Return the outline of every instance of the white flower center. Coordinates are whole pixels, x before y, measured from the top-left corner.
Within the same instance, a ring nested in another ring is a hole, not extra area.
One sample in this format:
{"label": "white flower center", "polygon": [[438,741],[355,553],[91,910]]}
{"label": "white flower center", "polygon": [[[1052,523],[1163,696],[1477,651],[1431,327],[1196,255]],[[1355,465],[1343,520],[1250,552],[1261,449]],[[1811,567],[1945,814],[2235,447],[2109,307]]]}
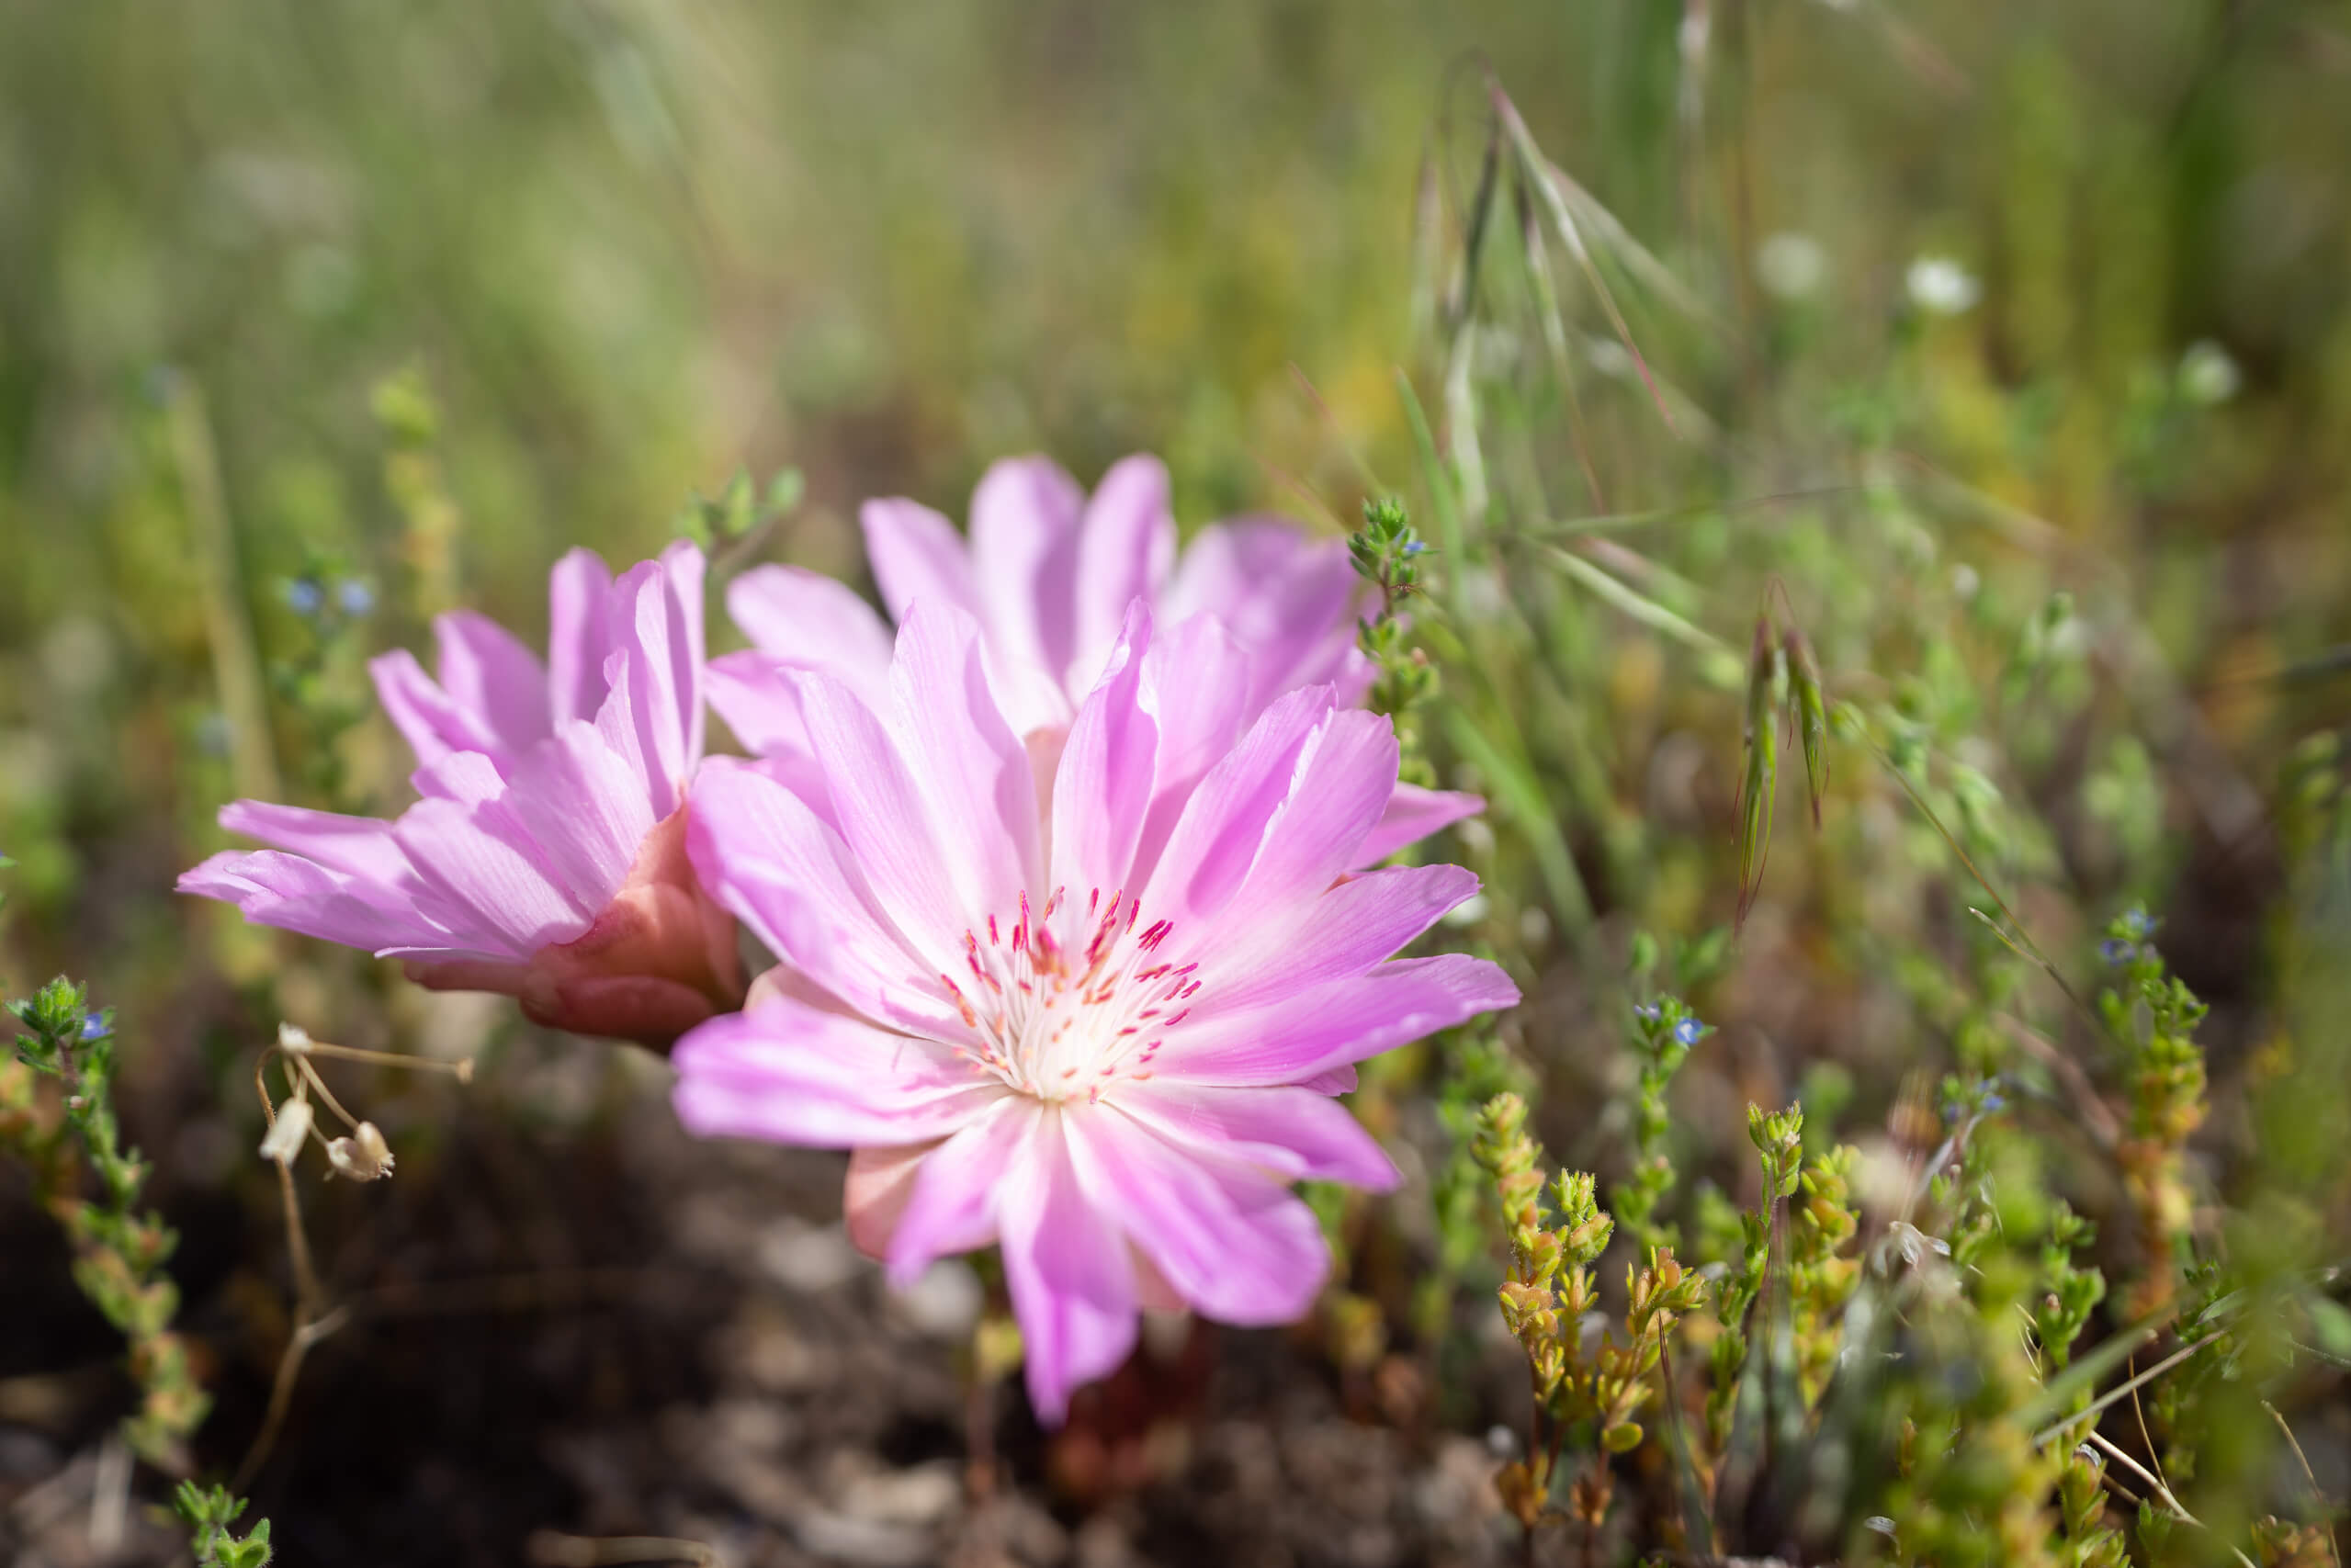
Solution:
{"label": "white flower center", "polygon": [[1034,914],[1025,892],[1010,920],[990,913],[980,926],[964,932],[966,975],[941,975],[978,1042],[955,1052],[1016,1090],[1047,1100],[1094,1100],[1117,1078],[1147,1079],[1165,1032],[1190,1012],[1187,1001],[1199,988],[1196,962],[1177,965],[1157,957],[1174,928],[1163,919],[1138,929],[1139,901],[1091,889],[1081,918],[1057,890]]}

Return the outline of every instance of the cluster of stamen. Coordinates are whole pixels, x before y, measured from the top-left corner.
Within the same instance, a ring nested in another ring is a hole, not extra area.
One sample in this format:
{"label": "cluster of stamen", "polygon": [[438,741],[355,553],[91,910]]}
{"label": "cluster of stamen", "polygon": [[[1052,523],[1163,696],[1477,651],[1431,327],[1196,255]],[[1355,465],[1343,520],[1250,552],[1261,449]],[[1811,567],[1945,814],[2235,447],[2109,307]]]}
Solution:
{"label": "cluster of stamen", "polygon": [[1148,1079],[1166,1030],[1181,1021],[1199,986],[1196,962],[1178,965],[1157,957],[1174,929],[1165,919],[1141,927],[1139,900],[1092,889],[1067,942],[1054,935],[1055,918],[1064,910],[1063,890],[1058,888],[1034,912],[1024,891],[1008,930],[993,913],[962,935],[966,974],[939,976],[976,1039],[952,1047],[957,1055],[1016,1089],[1046,1100],[1096,1099],[1117,1078]]}

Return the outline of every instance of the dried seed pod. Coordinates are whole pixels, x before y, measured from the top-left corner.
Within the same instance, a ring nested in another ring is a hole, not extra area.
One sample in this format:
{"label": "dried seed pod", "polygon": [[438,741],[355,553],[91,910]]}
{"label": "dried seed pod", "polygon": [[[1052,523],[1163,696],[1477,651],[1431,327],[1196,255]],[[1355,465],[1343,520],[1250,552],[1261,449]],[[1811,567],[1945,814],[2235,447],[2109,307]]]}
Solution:
{"label": "dried seed pod", "polygon": [[1746,702],[1746,763],[1740,789],[1739,888],[1734,930],[1742,927],[1759,888],[1760,878],[1768,858],[1772,822],[1772,803],[1777,780],[1778,732],[1774,719],[1781,677],[1781,662],[1768,615],[1758,615],[1752,637]]}
{"label": "dried seed pod", "polygon": [[335,1173],[357,1181],[371,1181],[390,1177],[396,1161],[380,1131],[370,1122],[360,1122],[351,1136],[336,1138],[328,1145],[328,1160]]}
{"label": "dried seed pod", "polygon": [[1801,629],[1792,626],[1784,634],[1783,644],[1797,731],[1802,749],[1814,825],[1816,829],[1821,823],[1821,804],[1826,783],[1825,744],[1827,726],[1825,695],[1813,649]]}

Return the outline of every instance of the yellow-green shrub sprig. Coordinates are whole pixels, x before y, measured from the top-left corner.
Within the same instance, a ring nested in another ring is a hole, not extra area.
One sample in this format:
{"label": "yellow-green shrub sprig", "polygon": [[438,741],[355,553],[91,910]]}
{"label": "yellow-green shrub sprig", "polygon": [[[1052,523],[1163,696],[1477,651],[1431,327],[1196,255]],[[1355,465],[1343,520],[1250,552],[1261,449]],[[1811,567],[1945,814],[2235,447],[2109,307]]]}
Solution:
{"label": "yellow-green shrub sprig", "polygon": [[2168,1303],[2177,1288],[2181,1272],[2192,1258],[2191,1223],[2194,1204],[2187,1176],[2186,1144],[2205,1120],[2207,1079],[2203,1053],[2192,1036],[2208,1010],[2168,969],[2153,942],[2156,922],[2135,906],[2110,921],[2100,953],[2116,970],[2113,985],[2097,998],[2100,1014],[2124,1055],[2125,1089],[2130,1109],[2127,1134],[2116,1152],[2138,1221],[2143,1264],[2132,1293],[2131,1311],[2142,1314]]}
{"label": "yellow-green shrub sprig", "polygon": [[1768,1276],[1774,1218],[1780,1201],[1794,1195],[1801,1180],[1803,1116],[1801,1104],[1772,1113],[1750,1103],[1747,1113],[1748,1135],[1761,1166],[1763,1198],[1758,1210],[1741,1213],[1742,1254],[1724,1278],[1713,1305],[1718,1325],[1709,1352],[1712,1384],[1707,1403],[1709,1440],[1717,1454],[1727,1447],[1748,1348],[1746,1319]]}
{"label": "yellow-green shrub sprig", "polygon": [[1801,1390],[1807,1407],[1817,1404],[1836,1360],[1839,1317],[1859,1280],[1859,1260],[1844,1253],[1858,1233],[1859,1218],[1850,1195],[1850,1184],[1859,1152],[1850,1145],[1837,1145],[1809,1161],[1799,1179],[1799,1199],[1792,1206],[1789,1250],[1789,1276],[1794,1344]]}
{"label": "yellow-green shrub sprig", "polygon": [[1570,1429],[1588,1429],[1596,1444],[1593,1467],[1577,1489],[1576,1514],[1594,1526],[1604,1517],[1611,1496],[1605,1456],[1632,1450],[1645,1437],[1635,1416],[1646,1400],[1675,1325],[1703,1302],[1704,1282],[1663,1248],[1627,1270],[1627,1308],[1622,1342],[1610,1332],[1587,1354],[1580,1325],[1598,1304],[1592,1268],[1613,1235],[1614,1223],[1597,1202],[1595,1179],[1587,1173],[1561,1172],[1551,1188],[1558,1224],[1547,1225],[1537,1147],[1524,1131],[1526,1107],[1520,1096],[1505,1093],[1488,1101],[1474,1150],[1495,1181],[1511,1256],[1509,1274],[1498,1292],[1501,1314],[1527,1356],[1534,1409],[1528,1456],[1505,1467],[1497,1483],[1506,1506],[1530,1533],[1543,1517]]}

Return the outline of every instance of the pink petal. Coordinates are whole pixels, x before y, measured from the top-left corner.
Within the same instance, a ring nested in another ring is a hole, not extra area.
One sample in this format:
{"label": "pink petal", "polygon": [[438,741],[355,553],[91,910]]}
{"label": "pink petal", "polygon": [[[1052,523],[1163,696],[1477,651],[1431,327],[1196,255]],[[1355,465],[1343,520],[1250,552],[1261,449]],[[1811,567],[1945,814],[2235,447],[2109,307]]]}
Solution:
{"label": "pink petal", "polygon": [[1073,1389],[1114,1370],[1133,1349],[1137,1331],[1137,1292],[1132,1267],[1118,1227],[1088,1199],[1088,1190],[1100,1190],[1101,1170],[1079,1174],[1065,1133],[1075,1118],[1067,1111],[1045,1112],[998,1201],[998,1226],[1006,1280],[1024,1340],[1026,1382],[1036,1414],[1049,1426],[1064,1420]]}
{"label": "pink petal", "polygon": [[656,825],[643,786],[627,761],[612,750],[593,724],[565,719],[553,738],[534,750],[512,769],[503,802],[537,849],[553,881],[570,891],[574,902],[594,912],[626,884],[643,841]]}
{"label": "pink petal", "polygon": [[788,661],[762,651],[747,650],[721,656],[710,661],[705,675],[709,701],[739,741],[756,755],[766,756],[781,753],[808,754],[807,726],[796,687],[785,672],[811,666],[805,661]]}
{"label": "pink petal", "polygon": [[1377,820],[1395,785],[1399,750],[1389,719],[1367,711],[1349,708],[1329,714],[1302,754],[1283,803],[1270,823],[1220,931],[1188,933],[1202,952],[1212,940],[1218,948],[1248,948],[1261,931],[1277,931],[1294,921],[1306,901],[1316,898],[1358,860],[1358,849]]}
{"label": "pink petal", "polygon": [[1355,604],[1362,590],[1340,539],[1313,537],[1287,521],[1249,517],[1215,525],[1201,532],[1187,548],[1161,602],[1162,613],[1171,618],[1204,611],[1218,615],[1254,660],[1258,680],[1252,701],[1260,706],[1281,693],[1305,684],[1335,680],[1347,671],[1355,635]]}
{"label": "pink petal", "polygon": [[1082,705],[1062,753],[1052,793],[1052,885],[1073,892],[1097,892],[1113,897],[1127,886],[1136,848],[1152,796],[1158,730],[1151,716],[1139,703],[1143,669],[1152,629],[1147,609],[1138,601],[1129,610],[1124,629],[1101,680]]}
{"label": "pink petal", "polygon": [[757,651],[748,650],[714,659],[705,671],[707,700],[742,745],[763,760],[762,772],[787,786],[828,823],[834,821],[829,784],[811,744],[798,691],[786,672],[801,667]]}
{"label": "pink petal", "polygon": [[910,1143],[947,1136],[985,1114],[1009,1093],[994,1075],[958,1059],[935,1043],[882,1031],[860,1020],[773,998],[749,1012],[724,1015],[698,1025],[680,1039],[672,1057],[679,1075],[673,1098],[681,1121],[699,1136],[726,1135],[824,1147]]}
{"label": "pink petal", "polygon": [[549,575],[550,626],[548,665],[551,718],[593,720],[605,694],[605,663],[609,643],[606,617],[612,578],[602,558],[584,548],[575,548],[562,557]]}
{"label": "pink petal", "polygon": [[1035,1100],[1007,1092],[984,1108],[923,1158],[921,1168],[891,1232],[886,1256],[889,1280],[904,1289],[934,1259],[983,1247],[997,1236],[1000,1201],[1013,1183],[1013,1172],[1030,1157],[1030,1147],[1045,1135],[1050,1114]]}
{"label": "pink petal", "polygon": [[921,793],[884,726],[837,680],[823,671],[790,671],[807,713],[811,743],[823,766],[840,832],[881,913],[922,958],[927,971],[938,974],[961,964],[962,938],[976,912],[967,908],[948,864],[951,852],[932,841]]}
{"label": "pink petal", "polygon": [[1408,845],[1452,824],[1475,815],[1486,807],[1484,798],[1473,794],[1440,791],[1397,783],[1380,820],[1356,853],[1356,867],[1373,865]]}
{"label": "pink petal", "polygon": [[1202,992],[1194,1015],[1208,1016],[1216,1010],[1249,1008],[1368,971],[1427,931],[1438,919],[1475,893],[1479,879],[1464,867],[1388,867],[1353,876],[1294,908],[1294,919],[1260,924],[1238,951],[1217,953],[1211,987]]}
{"label": "pink petal", "polygon": [[499,760],[480,751],[454,751],[414,771],[411,783],[427,798],[451,800],[469,807],[499,798],[505,789],[505,772]]}
{"label": "pink petal", "polygon": [[1307,1082],[1321,1075],[1518,1001],[1518,990],[1497,964],[1457,953],[1388,962],[1362,976],[1337,981],[1262,1006],[1203,1013],[1170,1033],[1153,1066],[1156,1076],[1201,1083],[1247,1086]]}
{"label": "pink petal", "polygon": [[411,875],[406,857],[391,837],[392,824],[380,818],[355,817],[242,799],[222,808],[218,818],[222,828],[363,880],[394,887]]}
{"label": "pink petal", "polygon": [[991,648],[1011,666],[1041,670],[1058,680],[1077,653],[1076,604],[1079,519],[1086,501],[1082,491],[1066,472],[1042,457],[1001,460],[989,468],[975,491],[971,513],[971,557],[974,579]]}
{"label": "pink petal", "polygon": [[1267,832],[1290,797],[1303,760],[1309,757],[1334,710],[1330,691],[1318,687],[1288,694],[1271,705],[1236,746],[1208,772],[1188,799],[1150,879],[1145,902],[1158,917],[1174,921],[1183,942],[1204,940],[1213,933],[1212,920],[1238,891],[1255,861]]}
{"label": "pink petal", "polygon": [[1174,561],[1176,535],[1167,468],[1157,457],[1138,454],[1120,460],[1104,475],[1087,503],[1079,534],[1075,592],[1076,650],[1080,661],[1069,674],[1074,694],[1089,688],[1097,674],[1085,661],[1098,657],[1119,635],[1130,604],[1138,598],[1149,603],[1166,580]]}
{"label": "pink petal", "polygon": [[843,1215],[850,1240],[865,1255],[879,1261],[887,1257],[889,1241],[911,1197],[924,1158],[939,1145],[933,1142],[890,1147],[869,1146],[853,1150],[844,1181]]}
{"label": "pink petal", "polygon": [[958,894],[954,906],[932,914],[971,918],[992,912],[1013,920],[1020,896],[1037,883],[1041,871],[1040,817],[1029,754],[999,709],[983,660],[978,623],[950,606],[918,603],[902,626],[890,677],[893,702],[890,735],[926,810],[932,844],[944,852],[945,869]]}
{"label": "pink petal", "polygon": [[872,705],[881,702],[894,648],[889,629],[874,609],[846,585],[831,577],[795,567],[762,565],[744,572],[729,584],[726,597],[730,616],[761,652],[798,664],[832,669]]}
{"label": "pink petal", "polygon": [[550,734],[548,682],[545,669],[537,656],[497,623],[473,612],[458,612],[438,617],[435,624],[441,687],[457,705],[469,712],[499,750],[514,756]]}
{"label": "pink petal", "polygon": [[371,660],[368,666],[384,711],[407,741],[422,765],[429,766],[454,751],[502,752],[498,739],[480,716],[455,701],[426,675],[411,652],[396,649]]}
{"label": "pink petal", "polygon": [[744,923],[774,953],[822,989],[871,1018],[938,1037],[963,1038],[962,1020],[938,978],[939,960],[925,960],[900,934],[873,897],[841,837],[799,798],[755,768],[716,758],[696,776],[687,827],[689,853],[703,888]]}
{"label": "pink petal", "polygon": [[[1328,1252],[1318,1224],[1305,1205],[1263,1172],[1194,1146],[1179,1148],[1141,1121],[1108,1104],[1064,1112],[1083,1185],[1181,1296],[1208,1316],[1248,1326],[1294,1321],[1311,1307],[1328,1269]],[[1008,1222],[1006,1253],[1009,1267],[1011,1229]]]}
{"label": "pink petal", "polygon": [[492,799],[470,806],[453,799],[427,798],[412,807],[395,824],[395,837],[421,877],[477,917],[482,931],[495,933],[512,956],[526,957],[543,946],[572,941],[588,931],[600,906],[588,903],[559,883],[547,859],[504,802]]}
{"label": "pink petal", "polygon": [[1255,711],[1248,705],[1252,679],[1248,656],[1214,615],[1195,615],[1172,626],[1160,620],[1144,662],[1144,705],[1154,712],[1159,728],[1153,800],[1135,849],[1134,880],[1147,882],[1201,778],[1230,751]]}
{"label": "pink petal", "polygon": [[679,541],[656,560],[634,566],[615,586],[608,612],[611,649],[606,657],[605,680],[616,688],[626,688],[655,818],[665,817],[683,801],[689,775],[703,753],[705,720],[700,686],[704,656],[702,609],[703,557],[690,542]]}
{"label": "pink petal", "polygon": [[1260,1168],[1283,1182],[1303,1179],[1335,1180],[1374,1190],[1392,1190],[1402,1179],[1393,1161],[1347,1109],[1307,1087],[1230,1088],[1158,1078],[1120,1084],[1112,1107],[1143,1122],[1171,1144]]}
{"label": "pink petal", "polygon": [[865,502],[860,513],[868,556],[884,604],[893,620],[901,621],[916,601],[937,601],[979,615],[980,606],[965,543],[946,517],[909,499],[896,498]]}
{"label": "pink petal", "polygon": [[452,934],[431,921],[413,899],[401,897],[395,889],[336,873],[297,855],[266,852],[218,853],[179,876],[176,891],[232,903],[253,922],[372,952],[417,947],[448,947]]}

